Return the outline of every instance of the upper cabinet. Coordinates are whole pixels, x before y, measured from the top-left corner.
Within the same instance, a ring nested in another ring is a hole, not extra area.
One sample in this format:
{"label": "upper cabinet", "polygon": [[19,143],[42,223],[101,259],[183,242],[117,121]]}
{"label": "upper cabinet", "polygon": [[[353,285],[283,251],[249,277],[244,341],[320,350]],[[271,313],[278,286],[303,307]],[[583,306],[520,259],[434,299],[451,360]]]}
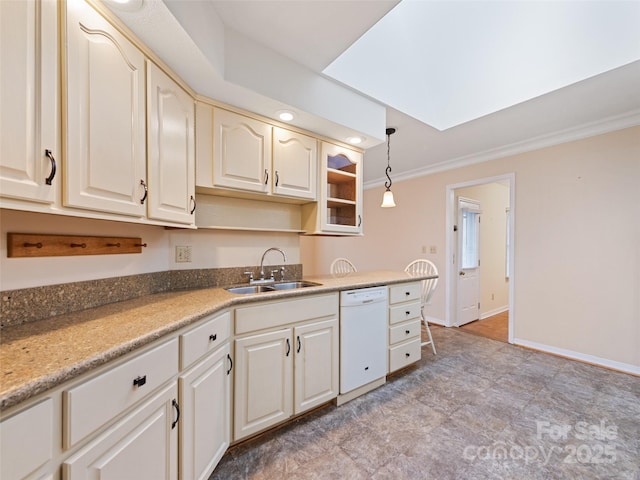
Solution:
{"label": "upper cabinet", "polygon": [[274,126],[256,119],[198,102],[196,109],[197,123],[197,170],[196,185],[202,191],[222,194],[225,190],[242,192],[309,201],[315,200],[316,186],[316,171],[317,141],[311,137]]}
{"label": "upper cabinet", "polygon": [[149,218],[189,224],[194,224],[195,200],[194,104],[193,99],[167,75],[155,65],[149,62],[147,75],[148,141],[148,158]]}
{"label": "upper cabinet", "polygon": [[322,142],[320,161],[320,190],[318,203],[303,206],[303,216],[304,228],[308,233],[317,234],[362,234],[362,164],[363,156],[360,152],[326,142]]}
{"label": "upper cabinet", "polygon": [[85,2],[68,2],[66,10],[66,48],[63,55],[66,82],[63,90],[64,134],[66,149],[64,169],[65,186],[63,200],[63,206],[128,216],[135,221],[168,224],[194,225],[195,195],[195,125],[194,102],[191,96],[158,67],[146,58],[142,51],[100,14]]}
{"label": "upper cabinet", "polygon": [[142,217],[146,214],[147,181],[146,170],[145,87],[145,56],[97,12],[84,2],[68,2],[67,7],[66,30],[67,38],[66,49],[63,53],[66,65],[66,83],[63,89],[63,105],[66,121],[64,128],[66,144],[64,206]]}
{"label": "upper cabinet", "polygon": [[36,0],[32,1],[0,1],[0,131],[0,196],[7,198],[38,203],[44,205],[56,203],[59,193],[59,165],[60,157],[57,128],[57,100],[58,78],[57,49],[57,6],[55,1]]}
{"label": "upper cabinet", "polygon": [[273,163],[272,190],[274,194],[310,200],[316,200],[317,168],[317,139],[278,127],[273,128]]}

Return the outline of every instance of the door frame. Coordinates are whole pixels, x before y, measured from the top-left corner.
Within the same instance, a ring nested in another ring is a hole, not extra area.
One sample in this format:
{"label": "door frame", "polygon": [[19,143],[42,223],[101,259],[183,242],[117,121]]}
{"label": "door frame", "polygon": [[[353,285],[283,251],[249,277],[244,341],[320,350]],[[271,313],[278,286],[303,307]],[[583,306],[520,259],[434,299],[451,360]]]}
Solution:
{"label": "door frame", "polygon": [[516,314],[514,307],[515,275],[515,243],[514,238],[516,213],[515,192],[515,172],[489,177],[487,177],[449,185],[446,186],[446,215],[445,219],[446,237],[445,249],[446,261],[445,275],[447,280],[445,284],[445,325],[449,327],[454,326],[456,321],[456,308],[457,308],[455,291],[457,284],[454,266],[454,257],[457,253],[457,246],[454,241],[453,229],[457,222],[456,213],[456,207],[455,190],[468,187],[507,181],[509,185],[509,201],[510,215],[509,228],[507,233],[509,241],[509,285],[509,297],[508,306],[509,310],[508,331],[508,343],[514,343],[514,329]]}

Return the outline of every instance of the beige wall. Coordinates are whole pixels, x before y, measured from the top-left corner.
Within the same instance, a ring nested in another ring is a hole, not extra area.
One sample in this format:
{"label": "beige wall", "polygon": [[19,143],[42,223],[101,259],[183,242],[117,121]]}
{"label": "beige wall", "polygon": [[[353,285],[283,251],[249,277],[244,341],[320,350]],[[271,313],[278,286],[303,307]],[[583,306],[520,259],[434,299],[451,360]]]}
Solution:
{"label": "beige wall", "polygon": [[509,206],[509,186],[501,183],[489,183],[455,190],[456,197],[460,196],[477,200],[480,204],[482,210],[480,228],[480,257],[481,261],[480,272],[480,319],[508,309],[509,297],[509,284],[506,275],[506,210]]}
{"label": "beige wall", "polygon": [[[445,218],[447,186],[514,172],[516,200],[513,209],[515,228],[514,322],[516,342],[544,346],[550,350],[576,353],[583,357],[640,367],[640,168],[640,126],[581,140],[392,184],[398,207],[391,209],[380,209],[383,188],[366,189],[364,202],[365,236],[357,238],[301,238],[301,255],[306,271],[325,272],[333,257],[342,255],[351,258],[361,270],[402,268],[412,259],[422,256],[434,260],[443,275],[427,314],[438,319],[445,319]],[[436,255],[422,254],[422,245],[437,247]]]}

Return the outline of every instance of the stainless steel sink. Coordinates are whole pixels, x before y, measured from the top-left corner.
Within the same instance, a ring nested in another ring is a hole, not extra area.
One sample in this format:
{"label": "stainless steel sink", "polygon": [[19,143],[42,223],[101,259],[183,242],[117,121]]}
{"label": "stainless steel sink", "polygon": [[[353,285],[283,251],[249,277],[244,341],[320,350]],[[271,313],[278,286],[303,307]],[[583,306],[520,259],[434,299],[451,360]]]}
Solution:
{"label": "stainless steel sink", "polygon": [[229,287],[224,288],[231,293],[240,294],[253,294],[283,290],[298,289],[322,285],[317,283],[304,281],[290,281],[286,282],[282,282],[257,285],[245,285]]}
{"label": "stainless steel sink", "polygon": [[242,294],[251,294],[275,291],[272,285],[251,285],[247,286],[242,286],[230,287],[224,288],[231,293]]}
{"label": "stainless steel sink", "polygon": [[283,290],[303,288],[311,287],[315,286],[319,286],[320,284],[312,282],[300,281],[292,281],[290,282],[281,282],[273,284],[272,287],[276,290]]}

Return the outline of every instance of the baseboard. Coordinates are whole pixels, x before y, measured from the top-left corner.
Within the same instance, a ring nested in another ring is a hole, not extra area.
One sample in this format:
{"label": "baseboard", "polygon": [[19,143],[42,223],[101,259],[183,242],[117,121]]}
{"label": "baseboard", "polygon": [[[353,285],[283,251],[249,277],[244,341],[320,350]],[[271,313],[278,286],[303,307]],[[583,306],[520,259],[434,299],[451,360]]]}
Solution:
{"label": "baseboard", "polygon": [[591,364],[635,375],[640,377],[640,366],[619,362],[591,355],[572,351],[530,341],[519,339],[515,339],[513,344],[540,351]]}
{"label": "baseboard", "polygon": [[435,317],[427,316],[426,317],[426,321],[430,324],[434,324],[442,326],[446,326],[446,324],[444,320]]}
{"label": "baseboard", "polygon": [[505,305],[486,312],[480,315],[479,319],[482,320],[489,317],[502,313],[509,310],[509,305]]}

